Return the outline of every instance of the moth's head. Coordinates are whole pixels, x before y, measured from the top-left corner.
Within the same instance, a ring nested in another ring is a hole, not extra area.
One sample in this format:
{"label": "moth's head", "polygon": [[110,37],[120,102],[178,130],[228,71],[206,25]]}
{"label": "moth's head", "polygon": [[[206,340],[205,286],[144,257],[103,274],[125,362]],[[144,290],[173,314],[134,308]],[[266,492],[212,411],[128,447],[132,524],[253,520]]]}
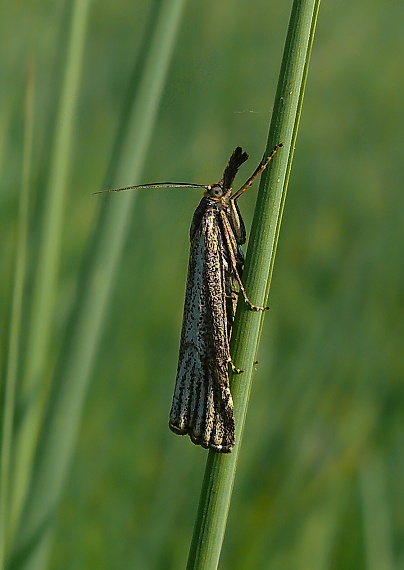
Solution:
{"label": "moth's head", "polygon": [[221,199],[224,195],[224,189],[221,183],[215,183],[217,184],[213,184],[206,187],[205,197],[207,197],[213,199]]}

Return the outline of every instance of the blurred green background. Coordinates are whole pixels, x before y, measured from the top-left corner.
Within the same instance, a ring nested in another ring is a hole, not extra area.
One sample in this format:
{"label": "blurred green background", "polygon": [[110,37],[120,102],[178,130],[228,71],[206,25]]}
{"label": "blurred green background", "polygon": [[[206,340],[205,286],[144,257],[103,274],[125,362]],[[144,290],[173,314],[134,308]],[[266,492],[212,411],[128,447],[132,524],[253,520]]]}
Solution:
{"label": "blurred green background", "polygon": [[[321,5],[294,161],[264,329],[220,567],[250,569],[355,569],[386,570],[404,567],[404,405],[403,190],[403,3],[342,0]],[[147,568],[183,568],[187,557],[207,452],[170,433],[166,424],[174,386],[188,255],[188,231],[193,211],[201,197],[197,190],[145,190],[137,195],[131,229],[120,265],[80,429],[76,453],[59,511],[50,568],[84,569]],[[206,0],[186,4],[142,179],[146,182],[170,180],[208,183],[218,180],[233,148],[241,144],[251,155],[238,180],[240,185],[260,161],[265,143],[291,6],[290,2]],[[79,267],[102,200],[121,198],[90,195],[102,187],[132,69],[149,16],[151,1],[91,4],[78,106],[75,115],[57,303],[48,368],[54,367],[76,286]],[[0,201],[0,274],[1,345],[6,343],[16,244],[16,221],[21,180],[25,88],[29,58],[35,65],[34,147],[30,191],[30,223],[40,231],[41,209],[40,189],[47,177],[52,127],[63,68],[66,3],[37,1],[3,6],[1,25],[0,159],[2,178]],[[240,204],[249,228],[257,188],[244,195]],[[133,180],[117,180],[118,185],[129,185]]]}

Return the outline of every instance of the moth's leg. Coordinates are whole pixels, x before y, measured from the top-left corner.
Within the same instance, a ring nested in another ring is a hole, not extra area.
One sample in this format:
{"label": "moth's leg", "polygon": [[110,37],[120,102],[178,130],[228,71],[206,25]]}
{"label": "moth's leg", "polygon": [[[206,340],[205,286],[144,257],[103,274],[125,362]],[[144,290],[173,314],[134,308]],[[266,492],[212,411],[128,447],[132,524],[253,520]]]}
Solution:
{"label": "moth's leg", "polygon": [[229,255],[229,264],[233,270],[234,276],[238,283],[242,294],[246,303],[250,308],[252,310],[259,311],[268,310],[269,307],[263,307],[255,305],[250,301],[248,297],[241,279],[238,271],[236,258],[235,251],[237,251],[238,245],[233,235],[232,230],[226,215],[222,210],[220,213],[222,222],[223,232],[227,248]]}
{"label": "moth's leg", "polygon": [[251,176],[239,190],[232,196],[232,200],[236,200],[247,190],[248,190],[253,183],[262,173],[267,167],[269,163],[278,150],[283,146],[283,143],[278,143],[274,148],[270,154],[267,158],[263,158],[259,165]]}
{"label": "moth's leg", "polygon": [[244,372],[244,370],[237,368],[234,364],[230,358],[229,363],[230,367],[231,365],[232,372],[236,374],[240,374]]}

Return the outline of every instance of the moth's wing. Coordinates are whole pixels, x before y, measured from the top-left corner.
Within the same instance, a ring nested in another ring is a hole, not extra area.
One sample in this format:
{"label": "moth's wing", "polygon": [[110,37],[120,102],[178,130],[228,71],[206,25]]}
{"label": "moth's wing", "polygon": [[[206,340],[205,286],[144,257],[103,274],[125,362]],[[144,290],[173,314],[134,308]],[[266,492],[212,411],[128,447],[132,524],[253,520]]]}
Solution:
{"label": "moth's wing", "polygon": [[226,285],[224,251],[217,209],[205,202],[205,209],[198,226],[194,231],[191,247],[177,377],[170,417],[170,428],[177,434],[189,434],[193,442],[207,448],[212,448],[220,452],[230,452],[234,444],[234,423],[233,404],[229,386],[228,367],[231,360],[229,346],[226,311]]}

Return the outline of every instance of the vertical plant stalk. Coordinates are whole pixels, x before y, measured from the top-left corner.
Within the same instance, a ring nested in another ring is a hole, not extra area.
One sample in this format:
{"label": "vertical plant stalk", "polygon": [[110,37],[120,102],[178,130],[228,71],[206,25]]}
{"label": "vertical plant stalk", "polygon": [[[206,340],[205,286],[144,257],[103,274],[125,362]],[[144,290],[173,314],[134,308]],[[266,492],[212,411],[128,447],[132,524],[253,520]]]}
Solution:
{"label": "vertical plant stalk", "polygon": [[25,362],[18,403],[24,413],[13,447],[13,483],[10,500],[10,525],[12,533],[17,526],[29,484],[34,454],[43,413],[44,395],[48,387],[44,379],[48,358],[50,342],[54,323],[53,318],[57,292],[64,212],[67,184],[67,176],[72,137],[72,129],[82,67],[89,0],[74,0],[72,9],[65,68],[61,92],[61,97],[56,119],[54,141],[52,146],[49,176],[45,195],[43,223],[34,285]]}
{"label": "vertical plant stalk", "polygon": [[[251,300],[258,305],[266,305],[274,262],[282,215],[298,129],[310,56],[314,35],[320,0],[295,0],[292,7],[273,113],[268,139],[266,152],[267,156],[276,144],[282,142],[284,146],[277,154],[262,177],[251,232],[244,273],[245,286]],[[235,407],[236,425],[236,446],[231,454],[226,455],[209,452],[187,568],[194,570],[217,568],[224,536],[240,446],[245,420],[252,379],[253,368],[256,358],[264,314],[251,311],[242,301],[238,306],[232,340],[232,359],[244,372],[240,377],[233,378],[232,389]]]}
{"label": "vertical plant stalk", "polygon": [[10,537],[8,522],[9,514],[10,463],[13,428],[17,375],[20,359],[20,338],[22,318],[22,309],[27,263],[27,250],[29,193],[32,159],[34,116],[35,73],[33,60],[29,59],[25,108],[25,121],[22,168],[22,184],[19,203],[16,254],[16,260],[11,311],[9,341],[4,396],[4,404],[2,416],[0,472],[0,570],[4,570],[7,551],[7,547]]}
{"label": "vertical plant stalk", "polygon": [[[62,491],[76,442],[84,400],[101,334],[109,298],[114,282],[121,254],[130,224],[135,195],[129,193],[118,200],[103,198],[99,218],[84,258],[75,300],[63,348],[58,361],[53,381],[46,415],[38,446],[30,489],[27,499],[13,558],[14,568],[29,570],[45,568],[53,525],[53,519]],[[146,54],[141,77],[136,77],[131,87],[130,102],[125,111],[108,174],[108,185],[119,180],[136,181],[140,176],[157,114],[158,107],[184,6],[186,0],[163,0],[154,3],[153,27],[146,39]],[[93,198],[95,204],[101,199]]]}

